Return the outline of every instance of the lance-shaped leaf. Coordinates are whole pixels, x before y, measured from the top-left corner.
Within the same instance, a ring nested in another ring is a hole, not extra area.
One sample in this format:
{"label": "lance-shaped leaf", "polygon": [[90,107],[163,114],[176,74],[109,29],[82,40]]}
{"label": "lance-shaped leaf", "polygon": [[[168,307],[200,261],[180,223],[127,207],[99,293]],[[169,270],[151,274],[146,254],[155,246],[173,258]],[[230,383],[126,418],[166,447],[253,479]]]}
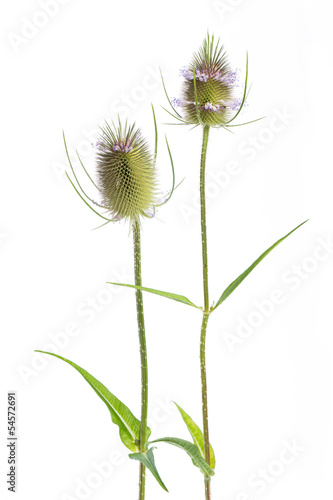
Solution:
{"label": "lance-shaped leaf", "polygon": [[[71,361],[58,355],[48,352],[38,350],[34,352],[39,352],[44,354],[48,354],[64,361],[76,369],[84,378],[96,393],[106,405],[110,412],[113,423],[119,427],[119,434],[122,441],[125,446],[132,451],[139,451],[140,431],[140,422],[131,412],[128,407],[117,398],[100,382],[85,370]],[[148,428],[148,437],[151,432]]]}
{"label": "lance-shaped leaf", "polygon": [[248,268],[235,280],[225,289],[215,306],[211,309],[213,310],[217,308],[220,304],[226,300],[229,296],[240,284],[267,255],[277,246],[295,231],[309,220],[306,220],[276,242],[263,253],[262,253],[258,259],[254,261],[250,267]]}
{"label": "lance-shaped leaf", "polygon": [[158,295],[177,301],[196,308],[198,309],[202,309],[203,308],[197,306],[192,302],[184,296],[172,293],[162,291],[135,285],[128,284],[124,284],[112,282],[108,282],[108,284],[132,288],[144,291]]}
{"label": "lance-shaped leaf", "polygon": [[182,449],[189,455],[193,462],[201,471],[207,478],[214,475],[215,473],[207,463],[206,460],[202,457],[198,447],[194,444],[188,441],[182,439],[171,437],[161,438],[153,441],[150,443],[164,442],[173,445]]}
{"label": "lance-shaped leaf", "polygon": [[[205,456],[204,437],[202,431],[186,412],[176,403],[175,404],[179,411],[192,437],[194,443],[198,448],[202,456],[205,460]],[[215,456],[211,443],[210,445],[210,466],[213,470],[215,467]],[[197,464],[194,462],[195,466]]]}
{"label": "lance-shaped leaf", "polygon": [[145,453],[140,452],[138,453],[128,454],[131,459],[140,461],[146,468],[148,468],[160,485],[164,490],[168,492],[168,490],[162,480],[156,468],[155,462],[153,454],[154,447],[150,449]]}

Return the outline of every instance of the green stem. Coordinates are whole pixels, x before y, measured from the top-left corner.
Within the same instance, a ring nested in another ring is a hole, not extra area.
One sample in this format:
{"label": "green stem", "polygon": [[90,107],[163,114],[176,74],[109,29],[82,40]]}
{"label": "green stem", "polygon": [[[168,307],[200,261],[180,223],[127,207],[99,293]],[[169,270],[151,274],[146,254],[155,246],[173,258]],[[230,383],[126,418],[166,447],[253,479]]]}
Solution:
{"label": "green stem", "polygon": [[206,214],[205,187],[205,174],[206,158],[208,142],[209,133],[210,127],[206,125],[203,129],[203,137],[201,157],[200,174],[200,193],[201,215],[201,224],[202,246],[203,277],[204,305],[204,312],[209,314],[209,303],[208,280],[208,269],[207,246]]}
{"label": "green stem", "polygon": [[[210,127],[207,124],[203,129],[203,136],[200,171],[200,192],[201,214],[202,257],[203,271],[203,281],[204,303],[203,319],[201,328],[200,349],[201,386],[202,394],[202,404],[203,426],[205,459],[210,466],[210,449],[209,436],[208,413],[207,385],[206,366],[206,339],[207,325],[210,312],[209,303],[208,274],[207,238],[206,217],[205,182],[205,171],[207,150]],[[210,478],[205,478],[205,496],[206,500],[211,500],[210,485]]]}
{"label": "green stem", "polygon": [[[147,432],[148,397],[148,375],[147,354],[145,330],[142,290],[136,290],[136,295],[137,317],[140,348],[141,366],[141,415],[140,438],[140,452],[146,452],[146,443],[148,439]],[[133,224],[134,254],[135,285],[142,286],[141,271],[141,245],[140,224],[137,219]],[[146,469],[144,465],[140,462],[139,495],[139,500],[144,500],[145,496],[145,475]]]}

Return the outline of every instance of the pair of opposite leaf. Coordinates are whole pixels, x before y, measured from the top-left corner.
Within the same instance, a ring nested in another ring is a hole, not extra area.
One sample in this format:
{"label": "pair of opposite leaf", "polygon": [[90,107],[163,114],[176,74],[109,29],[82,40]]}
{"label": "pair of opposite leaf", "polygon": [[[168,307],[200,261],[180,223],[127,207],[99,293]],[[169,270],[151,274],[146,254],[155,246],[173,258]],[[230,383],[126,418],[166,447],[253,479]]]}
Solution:
{"label": "pair of opposite leaf", "polygon": [[[145,452],[140,451],[140,422],[133,414],[126,405],[115,396],[100,382],[88,372],[73,362],[61,356],[48,352],[36,350],[38,352],[48,354],[62,360],[70,365],[80,373],[96,393],[105,404],[110,412],[111,416],[112,422],[118,426],[120,439],[123,443],[131,452],[129,456],[131,459],[140,461],[143,465],[147,467],[164,490],[168,491],[159,474],[156,467],[153,453],[154,447],[146,448],[150,445],[160,442],[164,442],[180,448],[187,453],[192,460],[193,464],[207,477],[214,475],[215,459],[214,453],[211,446],[211,466],[208,465],[204,458],[204,444],[203,435],[200,429],[183,409],[176,405],[193,439],[193,443],[186,440],[173,437],[160,438],[152,441],[145,444]],[[148,437],[150,437],[151,431],[148,427]]]}
{"label": "pair of opposite leaf", "polygon": [[[44,353],[52,355],[66,362],[75,368],[85,379],[107,406],[111,414],[112,421],[119,427],[119,431],[120,437],[125,446],[134,452],[128,456],[143,463],[151,472],[163,489],[168,491],[157,471],[153,454],[154,447],[149,449],[144,453],[140,452],[138,447],[140,439],[140,421],[136,419],[127,407],[118,399],[102,384],[85,370],[74,363],[60,356],[50,353]],[[195,465],[199,468],[204,475],[208,477],[214,475],[215,458],[212,446],[210,450],[210,466],[205,460],[203,432],[200,429],[189,416],[180,406],[176,404],[179,411],[193,438],[194,444],[178,438],[161,438],[153,441],[149,444],[160,442],[165,442],[183,449],[190,457]],[[239,276],[226,288],[215,305],[212,306],[210,312],[214,310],[227,299],[227,298],[251,272],[272,250],[307,221],[306,220],[272,245],[264,252]],[[139,287],[135,285],[114,283],[109,282],[113,284],[138,289],[162,296],[194,307],[203,310],[184,296],[144,287]],[[150,436],[150,429],[148,429],[148,435]]]}

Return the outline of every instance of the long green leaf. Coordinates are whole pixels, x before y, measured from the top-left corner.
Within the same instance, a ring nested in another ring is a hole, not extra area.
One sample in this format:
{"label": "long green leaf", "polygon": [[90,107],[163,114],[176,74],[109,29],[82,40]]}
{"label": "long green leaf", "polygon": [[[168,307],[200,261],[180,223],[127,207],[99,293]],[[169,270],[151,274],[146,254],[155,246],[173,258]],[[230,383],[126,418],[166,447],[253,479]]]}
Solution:
{"label": "long green leaf", "polygon": [[163,489],[168,492],[168,490],[162,480],[158,472],[156,467],[154,458],[153,453],[154,448],[150,448],[146,453],[140,453],[142,452],[137,453],[129,454],[129,456],[131,459],[140,461],[143,465],[149,469],[155,478]]}
{"label": "long green leaf", "polygon": [[132,288],[144,291],[165,297],[185,304],[194,307],[198,309],[202,309],[203,308],[197,306],[192,302],[184,296],[172,293],[162,291],[135,285],[125,284],[112,282],[108,282],[108,284]]}
{"label": "long green leaf", "polygon": [[[178,409],[192,437],[194,443],[198,448],[202,456],[205,460],[205,456],[204,437],[202,431],[186,412],[176,403],[174,403]],[[214,470],[216,462],[215,460],[215,456],[211,443],[210,445],[210,467]]]}
{"label": "long green leaf", "polygon": [[229,296],[240,284],[252,271],[270,252],[284,240],[300,227],[309,220],[306,220],[276,242],[263,253],[262,253],[258,259],[254,261],[250,267],[248,268],[235,280],[225,289],[220,298],[212,310],[216,309],[220,304],[226,300]]}
{"label": "long green leaf", "polygon": [[190,457],[195,464],[201,471],[206,477],[213,476],[215,473],[207,463],[204,458],[202,458],[200,451],[196,445],[188,441],[182,439],[170,437],[161,438],[153,441],[150,443],[164,442],[175,446],[180,448],[186,452]]}
{"label": "long green leaf", "polygon": [[[64,361],[76,369],[84,378],[100,398],[106,405],[110,412],[113,423],[119,427],[119,434],[122,441],[126,447],[132,451],[139,451],[140,429],[140,422],[131,412],[128,407],[117,398],[100,382],[85,370],[68,359],[52,353],[36,350],[35,352],[51,355]],[[151,432],[148,428],[148,437]]]}

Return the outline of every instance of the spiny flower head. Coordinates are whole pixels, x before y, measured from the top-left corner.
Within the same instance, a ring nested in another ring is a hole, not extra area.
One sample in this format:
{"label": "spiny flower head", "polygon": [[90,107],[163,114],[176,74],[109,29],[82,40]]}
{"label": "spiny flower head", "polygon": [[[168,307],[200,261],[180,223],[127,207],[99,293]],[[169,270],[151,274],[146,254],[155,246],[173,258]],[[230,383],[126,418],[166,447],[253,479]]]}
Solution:
{"label": "spiny flower head", "polygon": [[156,179],[154,161],[154,157],[150,152],[147,142],[142,136],[141,131],[133,125],[128,127],[127,122],[123,128],[119,120],[119,126],[111,126],[107,123],[101,129],[101,133],[97,143],[97,167],[98,185],[103,201],[103,205],[109,212],[113,218],[121,219],[125,218],[133,222],[141,216],[149,217],[156,198]]}
{"label": "spiny flower head", "polygon": [[223,126],[231,117],[230,111],[238,108],[240,104],[239,100],[234,98],[233,91],[238,81],[238,72],[230,70],[225,51],[218,41],[215,45],[213,36],[208,35],[198,52],[194,54],[192,61],[189,66],[181,69],[181,74],[185,80],[183,86],[181,98],[178,103],[184,110],[185,118],[188,123],[215,126]]}

